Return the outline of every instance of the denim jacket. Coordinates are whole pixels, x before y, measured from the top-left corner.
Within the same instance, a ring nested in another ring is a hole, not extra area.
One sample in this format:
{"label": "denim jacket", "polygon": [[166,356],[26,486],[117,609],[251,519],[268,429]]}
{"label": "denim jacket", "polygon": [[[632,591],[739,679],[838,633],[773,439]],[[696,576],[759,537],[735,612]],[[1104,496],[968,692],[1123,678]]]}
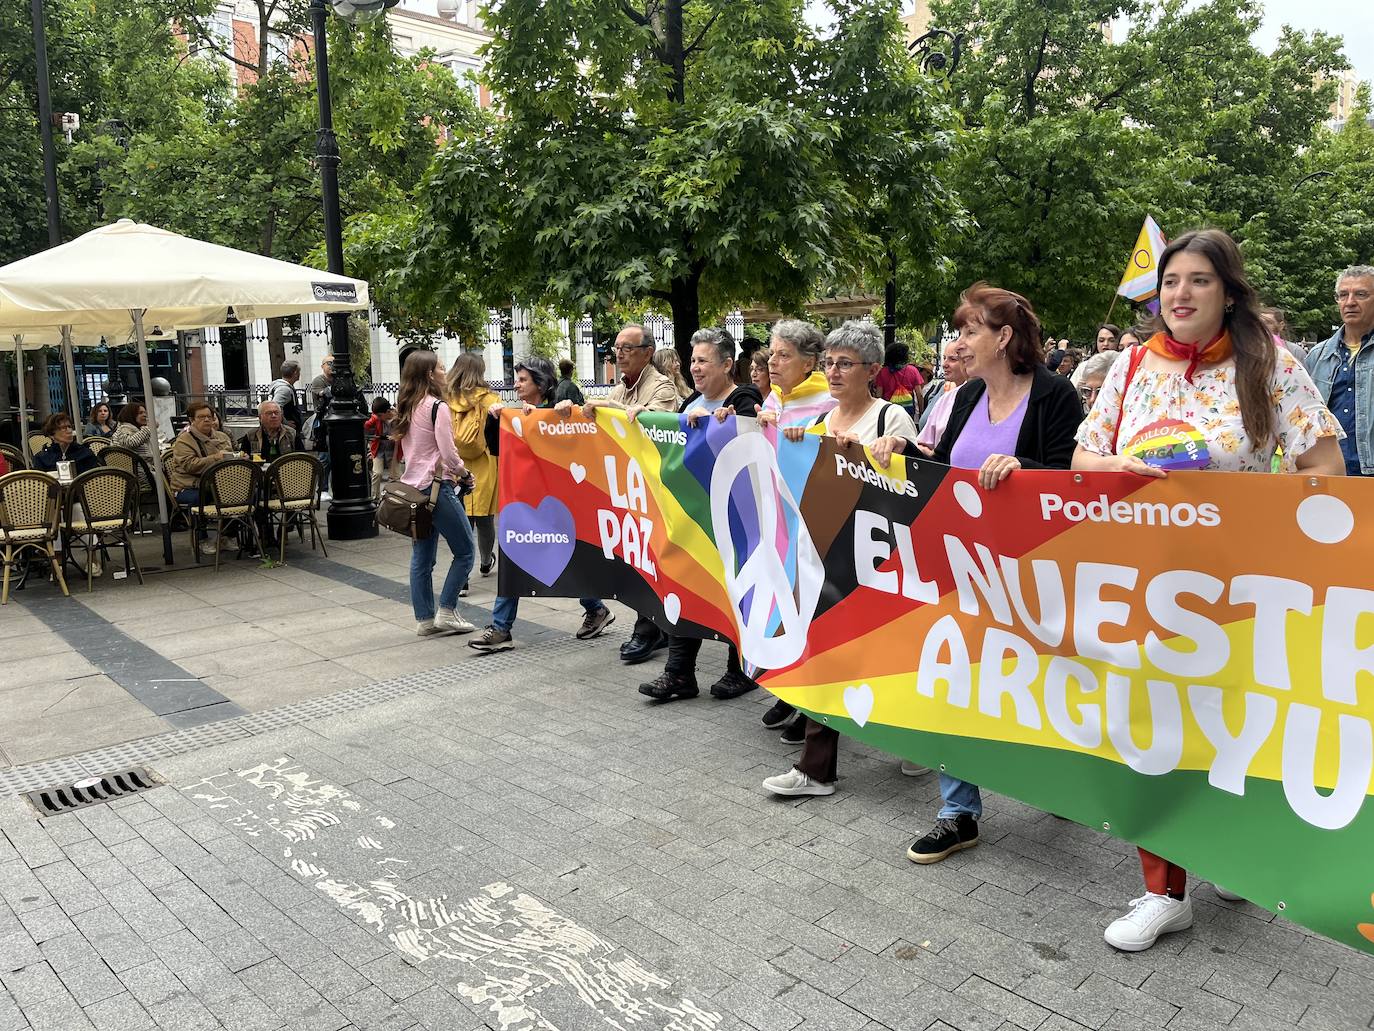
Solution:
{"label": "denim jacket", "polygon": [[[1374,346],[1374,329],[1362,336],[1360,348],[1355,357],[1354,378],[1356,437],[1362,475],[1374,475]],[[1332,386],[1343,359],[1345,329],[1341,327],[1333,336],[1310,351],[1305,365],[1319,392],[1324,403],[1329,405]]]}

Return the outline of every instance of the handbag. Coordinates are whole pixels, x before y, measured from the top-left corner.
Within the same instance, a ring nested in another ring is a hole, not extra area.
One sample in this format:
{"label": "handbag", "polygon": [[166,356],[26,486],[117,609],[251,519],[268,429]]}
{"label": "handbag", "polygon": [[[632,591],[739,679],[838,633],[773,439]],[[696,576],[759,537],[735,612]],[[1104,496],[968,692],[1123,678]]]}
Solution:
{"label": "handbag", "polygon": [[438,499],[441,481],[435,480],[428,492],[421,490],[398,481],[389,482],[382,487],[376,514],[376,521],[378,525],[415,540],[429,539],[433,531],[433,511]]}

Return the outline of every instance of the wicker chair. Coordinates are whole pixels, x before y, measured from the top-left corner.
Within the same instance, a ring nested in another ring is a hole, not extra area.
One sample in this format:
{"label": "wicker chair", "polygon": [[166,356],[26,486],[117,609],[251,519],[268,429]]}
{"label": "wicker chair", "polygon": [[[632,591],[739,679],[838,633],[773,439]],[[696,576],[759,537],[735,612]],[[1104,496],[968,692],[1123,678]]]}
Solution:
{"label": "wicker chair", "polygon": [[[138,509],[140,529],[144,521],[145,509],[151,511],[155,518],[157,510],[156,494],[153,490],[154,476],[147,462],[139,453],[119,445],[111,444],[103,449],[97,456],[102,465],[127,472],[135,476],[139,488]],[[177,507],[174,498],[168,500],[169,512],[176,513]]]}
{"label": "wicker chair", "polygon": [[0,477],[0,557],[3,562],[3,584],[0,588],[0,604],[7,604],[12,577],[22,556],[31,551],[39,552],[46,556],[56,579],[65,595],[70,595],[54,549],[59,527],[60,486],[55,478],[38,471],[23,470]]}
{"label": "wicker chair", "polygon": [[308,523],[311,533],[311,547],[314,551],[317,539],[324,556],[328,557],[323,535],[319,528],[315,511],[315,502],[324,470],[319,460],[311,454],[298,452],[283,455],[271,463],[266,472],[267,486],[266,506],[269,525],[275,526],[279,544],[279,562],[284,562],[285,543],[290,525],[294,522],[302,544],[304,540],[304,528]]}
{"label": "wicker chair", "polygon": [[108,438],[96,436],[90,436],[85,438],[84,442],[94,455],[98,457],[106,449],[111,446],[111,442]]}
{"label": "wicker chair", "polygon": [[255,517],[255,511],[262,478],[262,470],[258,464],[241,458],[217,463],[202,474],[199,484],[199,501],[191,508],[193,549],[197,563],[201,559],[198,529],[214,523],[218,539],[215,568],[218,572],[222,552],[225,526],[250,533],[260,552],[261,548]]}
{"label": "wicker chair", "polygon": [[28,441],[30,453],[36,455],[45,448],[52,442],[52,438],[42,433],[34,432],[29,434]]}
{"label": "wicker chair", "polygon": [[64,515],[67,554],[72,554],[75,539],[79,537],[84,541],[86,555],[85,571],[89,592],[93,590],[93,556],[104,551],[108,538],[117,541],[123,549],[125,570],[132,568],[140,583],[144,582],[129,536],[137,521],[138,484],[134,474],[116,468],[96,468],[76,477],[66,492]]}
{"label": "wicker chair", "polygon": [[0,443],[0,454],[4,459],[10,471],[26,469],[28,464],[21,450],[11,445]]}

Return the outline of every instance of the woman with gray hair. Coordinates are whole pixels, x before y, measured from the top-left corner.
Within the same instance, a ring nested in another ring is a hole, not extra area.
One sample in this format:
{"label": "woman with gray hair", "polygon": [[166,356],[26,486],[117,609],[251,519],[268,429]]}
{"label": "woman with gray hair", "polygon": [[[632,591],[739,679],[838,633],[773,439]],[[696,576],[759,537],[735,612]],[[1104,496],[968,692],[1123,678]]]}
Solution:
{"label": "woman with gray hair", "polygon": [[1085,360],[1077,369],[1071,379],[1078,391],[1086,412],[1091,409],[1096,400],[1108,373],[1122,352],[1113,350],[1108,350],[1097,353]]}
{"label": "woman with gray hair", "polygon": [[820,370],[820,363],[825,349],[825,339],[816,325],[797,319],[784,319],[774,325],[770,339],[768,364],[771,388],[758,417],[760,425],[766,427],[807,426],[834,407],[836,402],[830,395],[826,379]]}
{"label": "woman with gray hair", "polygon": [[[903,406],[872,396],[871,387],[885,356],[880,329],[871,323],[851,321],[832,331],[826,340],[827,351],[822,362],[830,394],[838,404],[813,422],[810,428],[832,437],[840,448],[869,447],[882,467],[887,468],[893,451],[914,447],[919,434],[910,415]],[[780,738],[788,744],[807,742],[801,759],[789,772],[764,780],[764,788],[778,795],[823,795],[833,793],[837,775],[838,733],[799,714],[784,730]],[[787,440],[800,441],[809,427],[794,425],[782,429]],[[912,766],[904,771],[912,775],[927,772],[926,768]],[[770,715],[783,715],[781,700]]]}

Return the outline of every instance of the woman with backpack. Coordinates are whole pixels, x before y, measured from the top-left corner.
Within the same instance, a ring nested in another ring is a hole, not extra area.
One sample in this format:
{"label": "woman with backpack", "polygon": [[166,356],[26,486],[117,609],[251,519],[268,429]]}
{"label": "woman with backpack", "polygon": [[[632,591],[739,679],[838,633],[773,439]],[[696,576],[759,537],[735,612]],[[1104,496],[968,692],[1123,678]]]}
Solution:
{"label": "woman with backpack", "polygon": [[[468,473],[455,448],[451,416],[445,396],[445,369],[434,351],[414,351],[404,365],[391,435],[400,441],[407,461],[401,483],[427,493],[438,483],[437,497],[432,510],[433,530],[427,538],[413,540],[410,573],[411,602],[417,623],[417,634],[422,637],[448,633],[469,633],[477,628],[456,612],[460,589],[466,581],[473,565],[473,537],[456,485]],[[436,615],[432,576],[440,537],[446,541],[453,556],[440,593]]]}
{"label": "woman with backpack", "polygon": [[[1274,342],[1262,319],[1258,296],[1245,277],[1243,258],[1231,237],[1216,228],[1185,233],[1166,248],[1158,263],[1161,330],[1115,361],[1078,433],[1072,469],[1129,473],[1163,479],[1171,468],[1265,473],[1280,472],[1338,476],[1346,472],[1338,441],[1342,432],[1301,363]],[[1142,848],[1139,853],[1146,891],[1103,932],[1106,942],[1121,951],[1149,949],[1162,934],[1191,927],[1193,919],[1185,869]],[[1201,446],[1183,453],[1158,447],[1158,426],[1168,420],[1173,436],[1185,435]],[[1220,897],[1233,901],[1239,897],[1218,887]]]}
{"label": "woman with backpack", "polygon": [[906,344],[896,342],[886,349],[882,366],[877,372],[874,384],[880,397],[903,407],[914,422],[920,415],[923,403],[922,388],[926,380],[917,368],[910,364],[910,351]]}

